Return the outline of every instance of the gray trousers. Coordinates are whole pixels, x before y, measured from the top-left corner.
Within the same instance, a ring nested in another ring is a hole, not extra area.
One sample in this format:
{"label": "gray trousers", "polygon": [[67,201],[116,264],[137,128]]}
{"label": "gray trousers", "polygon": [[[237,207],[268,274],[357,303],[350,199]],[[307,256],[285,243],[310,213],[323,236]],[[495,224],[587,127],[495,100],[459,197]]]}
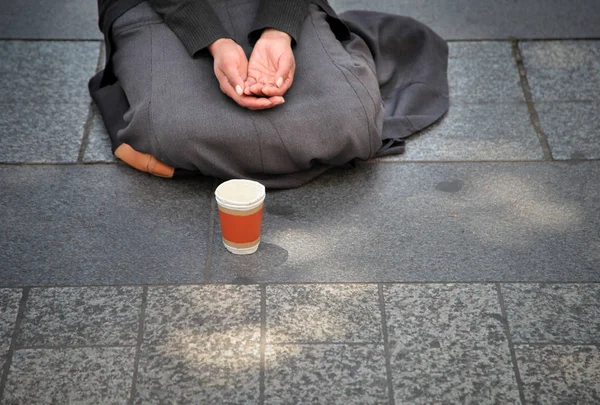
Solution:
{"label": "gray trousers", "polygon": [[[372,57],[364,41],[354,39],[348,49],[334,37],[322,9],[312,4],[294,52],[297,68],[292,88],[285,95],[286,103],[273,109],[253,111],[242,108],[221,92],[213,70],[213,59],[209,54],[191,58],[180,41],[145,1],[115,20],[112,31],[115,48],[113,68],[130,105],[125,117],[126,126],[118,132],[119,140],[171,166],[225,179],[234,178],[248,178],[260,181],[268,187],[293,187],[301,185],[333,166],[342,165],[354,159],[370,159],[381,148],[384,110]],[[246,37],[258,8],[258,0],[221,0],[211,2],[224,26],[250,56],[251,50]]]}

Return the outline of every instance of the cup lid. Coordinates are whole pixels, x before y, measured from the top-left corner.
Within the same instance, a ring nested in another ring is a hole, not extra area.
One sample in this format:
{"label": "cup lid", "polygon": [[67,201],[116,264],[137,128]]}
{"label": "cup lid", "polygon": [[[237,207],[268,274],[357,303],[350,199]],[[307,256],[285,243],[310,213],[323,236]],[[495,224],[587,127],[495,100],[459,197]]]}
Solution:
{"label": "cup lid", "polygon": [[265,187],[260,183],[255,181],[242,179],[233,179],[225,182],[218,186],[215,192],[216,199],[220,204],[234,207],[245,208],[249,208],[253,206],[258,205],[264,200],[265,194]]}

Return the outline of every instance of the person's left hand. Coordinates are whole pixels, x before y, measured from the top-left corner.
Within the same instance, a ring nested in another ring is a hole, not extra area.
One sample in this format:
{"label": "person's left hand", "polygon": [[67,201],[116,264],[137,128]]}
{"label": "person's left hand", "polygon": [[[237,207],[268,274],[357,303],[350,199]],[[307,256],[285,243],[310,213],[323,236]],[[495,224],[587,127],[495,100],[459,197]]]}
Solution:
{"label": "person's left hand", "polygon": [[248,65],[248,74],[244,89],[246,95],[264,96],[268,97],[279,96],[283,96],[291,86],[293,82],[295,70],[295,60],[291,45],[292,38],[286,33],[273,29],[265,29],[260,38],[256,43],[250,57]]}

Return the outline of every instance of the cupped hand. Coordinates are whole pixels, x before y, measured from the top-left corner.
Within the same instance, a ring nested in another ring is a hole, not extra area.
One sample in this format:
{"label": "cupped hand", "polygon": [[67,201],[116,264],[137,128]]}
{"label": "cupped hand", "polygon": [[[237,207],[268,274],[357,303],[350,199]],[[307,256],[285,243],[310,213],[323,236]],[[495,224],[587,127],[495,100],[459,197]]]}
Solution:
{"label": "cupped hand", "polygon": [[248,77],[248,60],[242,48],[234,41],[228,38],[221,38],[211,44],[208,48],[214,59],[214,72],[216,77],[219,82],[221,90],[241,106],[253,110],[257,110],[271,108],[284,102],[283,96],[275,95],[264,97],[258,97],[257,95],[244,93],[245,83]]}
{"label": "cupped hand", "polygon": [[292,85],[296,66],[293,51],[291,45],[292,38],[286,33],[273,29],[266,29],[256,43],[250,57],[245,84],[245,89],[244,93],[249,96],[251,95],[271,97],[276,96],[283,96]]}

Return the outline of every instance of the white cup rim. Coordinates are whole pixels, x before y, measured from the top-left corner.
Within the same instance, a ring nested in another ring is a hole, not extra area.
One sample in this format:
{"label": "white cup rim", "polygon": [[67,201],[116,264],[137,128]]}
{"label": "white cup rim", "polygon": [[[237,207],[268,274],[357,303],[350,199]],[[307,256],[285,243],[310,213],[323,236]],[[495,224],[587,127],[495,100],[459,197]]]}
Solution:
{"label": "white cup rim", "polygon": [[[233,210],[244,211],[250,210],[259,207],[264,201],[266,194],[264,185],[255,181],[243,179],[235,179],[233,180],[229,180],[220,184],[215,191],[215,197],[219,206]],[[241,202],[228,200],[219,195],[222,190],[235,184],[241,184],[239,183],[249,185],[256,188],[256,197],[249,200]]]}

